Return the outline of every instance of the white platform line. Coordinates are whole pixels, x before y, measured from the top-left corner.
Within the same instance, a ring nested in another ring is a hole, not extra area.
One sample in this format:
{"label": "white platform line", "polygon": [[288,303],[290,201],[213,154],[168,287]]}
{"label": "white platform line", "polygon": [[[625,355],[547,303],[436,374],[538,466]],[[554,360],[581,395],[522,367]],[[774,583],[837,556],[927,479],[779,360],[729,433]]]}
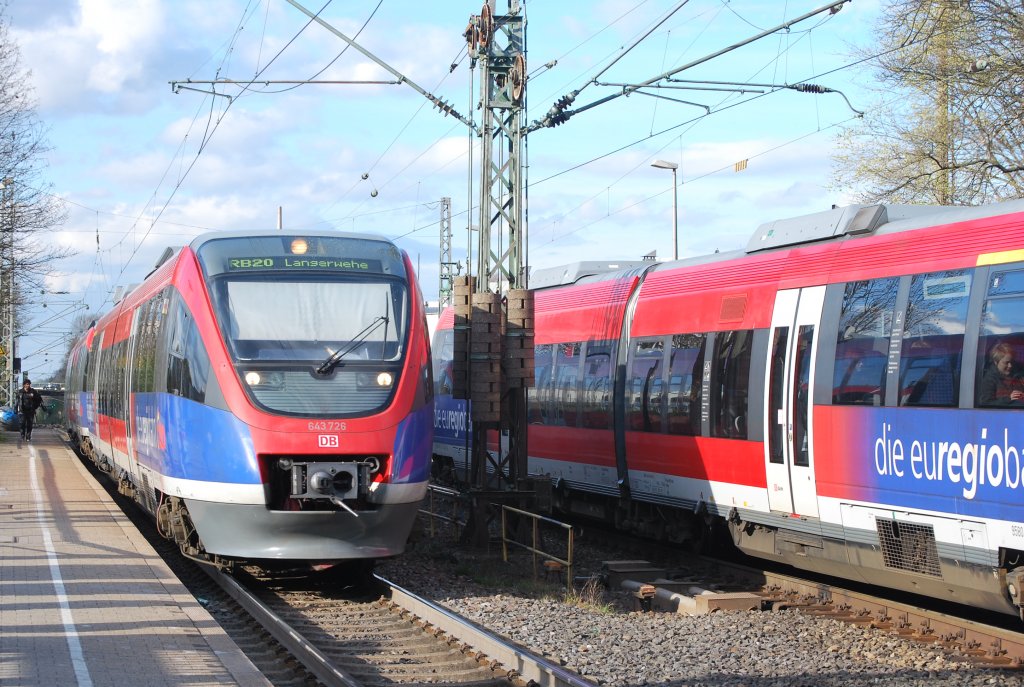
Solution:
{"label": "white platform line", "polygon": [[60,568],[49,529],[46,524],[46,515],[43,496],[38,483],[36,464],[37,454],[34,446],[29,445],[30,459],[29,463],[31,484],[36,506],[37,517],[42,534],[55,593],[58,603],[77,683],[81,687],[92,687],[93,683],[86,663],[77,631],[71,612]]}

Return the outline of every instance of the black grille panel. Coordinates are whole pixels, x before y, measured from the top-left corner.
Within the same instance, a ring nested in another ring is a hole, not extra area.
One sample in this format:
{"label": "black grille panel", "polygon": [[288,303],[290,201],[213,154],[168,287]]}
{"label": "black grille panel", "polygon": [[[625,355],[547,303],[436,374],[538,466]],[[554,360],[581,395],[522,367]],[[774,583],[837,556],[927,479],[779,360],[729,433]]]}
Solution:
{"label": "black grille panel", "polygon": [[876,525],[884,561],[886,567],[929,576],[942,577],[933,526],[876,518]]}
{"label": "black grille panel", "polygon": [[318,377],[305,370],[285,371],[280,374],[283,382],[278,388],[263,386],[250,387],[256,402],[270,410],[294,414],[317,416],[339,416],[367,414],[385,407],[390,399],[393,387],[380,387],[372,382],[378,372],[360,372],[342,369],[331,377]]}

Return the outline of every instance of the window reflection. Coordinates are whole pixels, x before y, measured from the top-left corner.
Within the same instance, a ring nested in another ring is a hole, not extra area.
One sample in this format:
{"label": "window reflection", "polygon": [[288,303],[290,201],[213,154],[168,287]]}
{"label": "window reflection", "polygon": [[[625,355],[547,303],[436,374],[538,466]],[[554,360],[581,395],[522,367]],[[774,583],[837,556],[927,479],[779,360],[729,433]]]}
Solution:
{"label": "window reflection", "polygon": [[833,377],[832,403],[839,404],[882,405],[885,397],[886,368],[899,278],[891,278],[852,282],[846,285],[839,328]]}

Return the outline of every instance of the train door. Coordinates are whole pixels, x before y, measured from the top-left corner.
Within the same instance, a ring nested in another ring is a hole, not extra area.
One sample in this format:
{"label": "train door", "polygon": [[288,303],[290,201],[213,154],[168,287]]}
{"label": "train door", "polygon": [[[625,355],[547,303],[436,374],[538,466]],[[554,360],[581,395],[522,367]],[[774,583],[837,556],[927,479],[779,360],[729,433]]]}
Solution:
{"label": "train door", "polygon": [[86,378],[85,387],[86,393],[85,397],[87,418],[86,425],[94,435],[94,440],[102,440],[103,438],[100,426],[100,368],[104,356],[102,346],[105,332],[100,331],[95,334],[93,346],[90,351],[91,367],[91,379]]}
{"label": "train door", "polygon": [[814,357],[825,290],[824,286],[780,291],[776,298],[773,316],[767,366],[768,374],[765,403],[765,454],[769,501],[771,510],[816,517],[818,513],[814,469],[812,411],[814,368]]}
{"label": "train door", "polygon": [[108,397],[106,383],[107,379],[106,368],[108,364],[107,359],[111,354],[110,350],[104,348],[107,330],[103,330],[97,337],[93,387],[95,391],[93,404],[96,437],[102,443],[108,444],[107,452],[108,458],[112,459],[112,437],[109,420],[106,419]]}
{"label": "train door", "polygon": [[123,409],[126,432],[126,450],[131,473],[135,473],[136,454],[134,450],[134,440],[136,435],[134,399],[132,395],[133,376],[136,372],[134,368],[135,353],[134,349],[138,341],[139,324],[144,308],[140,307],[133,310],[132,321],[126,346],[126,352],[125,371],[123,379],[123,387],[120,391],[123,395]]}

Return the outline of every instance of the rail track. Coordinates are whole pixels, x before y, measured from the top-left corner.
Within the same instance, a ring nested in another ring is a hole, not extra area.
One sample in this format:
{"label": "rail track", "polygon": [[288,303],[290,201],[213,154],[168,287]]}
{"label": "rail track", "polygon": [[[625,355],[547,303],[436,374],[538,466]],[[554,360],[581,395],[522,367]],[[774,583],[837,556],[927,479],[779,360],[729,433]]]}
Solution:
{"label": "rail track", "polygon": [[275,577],[249,567],[229,574],[182,556],[177,546],[156,534],[153,522],[127,498],[119,494],[109,480],[101,479],[91,461],[82,462],[175,574],[275,687],[319,685],[353,687],[374,687],[386,685],[471,685],[475,687],[594,687],[593,683],[476,625],[450,611],[376,576],[371,584],[374,595],[353,591],[332,575]]}
{"label": "rail track", "polygon": [[347,590],[339,593],[332,584],[310,584],[310,578],[281,580],[250,568],[231,575],[204,566],[209,576],[321,683],[328,686],[367,687],[379,685],[470,684],[476,687],[494,687],[536,685],[559,687],[587,687],[591,684],[554,664],[479,627],[449,611],[377,577],[374,582],[385,594],[375,599]]}
{"label": "rail track", "polygon": [[976,662],[994,666],[1018,669],[1024,668],[1024,632],[986,624],[936,611],[843,588],[771,571],[759,571],[765,577],[761,593],[772,609],[790,607],[810,614],[829,617],[893,633],[912,641],[937,644],[950,653]]}
{"label": "rail track", "polygon": [[792,609],[814,616],[831,618],[891,633],[911,641],[938,646],[953,656],[986,666],[1019,669],[1024,668],[1024,631],[1008,626],[1017,620],[1008,618],[1005,626],[998,626],[884,597],[870,592],[850,590],[822,577],[812,579],[769,569],[761,569],[713,558],[694,556],[684,573],[675,573],[641,561],[626,561],[611,564],[605,575],[609,583],[632,592],[637,608],[644,610],[662,610],[695,614],[729,610],[764,612]]}

